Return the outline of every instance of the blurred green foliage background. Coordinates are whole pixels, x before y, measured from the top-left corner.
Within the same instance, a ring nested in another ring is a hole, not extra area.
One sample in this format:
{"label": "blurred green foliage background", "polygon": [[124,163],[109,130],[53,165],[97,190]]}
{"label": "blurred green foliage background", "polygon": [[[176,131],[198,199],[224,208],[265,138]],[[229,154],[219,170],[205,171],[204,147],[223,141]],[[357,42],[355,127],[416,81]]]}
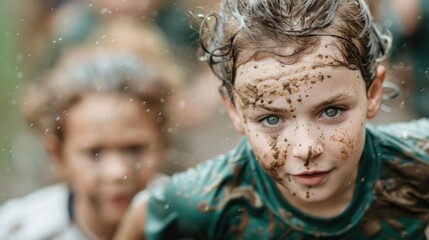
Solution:
{"label": "blurred green foliage background", "polygon": [[19,46],[20,32],[18,26],[20,20],[19,9],[22,0],[0,0],[0,203],[10,198],[20,196],[42,185],[46,176],[41,169],[46,169],[46,159],[40,155],[41,151],[40,145],[26,126],[19,109],[19,97],[24,81],[27,81],[25,70],[22,60],[25,53],[20,52]]}

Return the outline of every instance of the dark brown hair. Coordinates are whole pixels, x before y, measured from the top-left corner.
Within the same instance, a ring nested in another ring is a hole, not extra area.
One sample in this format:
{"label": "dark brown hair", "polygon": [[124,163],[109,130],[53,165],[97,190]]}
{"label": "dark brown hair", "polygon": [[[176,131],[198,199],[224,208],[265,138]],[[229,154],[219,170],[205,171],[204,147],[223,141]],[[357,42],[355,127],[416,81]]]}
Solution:
{"label": "dark brown hair", "polygon": [[[359,69],[368,88],[374,80],[377,66],[384,58],[390,48],[391,42],[390,36],[381,32],[379,28],[374,24],[368,6],[363,0],[224,0],[219,12],[205,16],[194,14],[194,17],[201,19],[200,30],[200,42],[202,50],[202,58],[207,61],[213,71],[223,82],[223,88],[232,100],[232,92],[237,68],[245,62],[258,57],[261,52],[270,52],[290,64],[299,61],[300,57],[319,45],[321,37],[332,37],[337,39],[336,46],[342,54],[342,59],[336,59],[336,64],[345,66],[354,70]],[[293,49],[292,53],[286,55],[275,50],[286,46]]]}

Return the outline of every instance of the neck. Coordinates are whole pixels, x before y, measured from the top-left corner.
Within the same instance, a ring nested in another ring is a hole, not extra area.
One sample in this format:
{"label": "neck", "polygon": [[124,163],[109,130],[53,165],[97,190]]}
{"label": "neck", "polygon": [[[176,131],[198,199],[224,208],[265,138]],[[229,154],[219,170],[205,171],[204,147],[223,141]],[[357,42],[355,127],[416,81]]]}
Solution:
{"label": "neck", "polygon": [[75,208],[75,220],[77,225],[86,238],[90,240],[94,240],[99,239],[108,240],[113,239],[113,237],[117,228],[118,224],[114,223],[110,223],[102,220],[102,218],[98,216],[94,210],[84,204],[79,204],[79,201],[76,201]]}

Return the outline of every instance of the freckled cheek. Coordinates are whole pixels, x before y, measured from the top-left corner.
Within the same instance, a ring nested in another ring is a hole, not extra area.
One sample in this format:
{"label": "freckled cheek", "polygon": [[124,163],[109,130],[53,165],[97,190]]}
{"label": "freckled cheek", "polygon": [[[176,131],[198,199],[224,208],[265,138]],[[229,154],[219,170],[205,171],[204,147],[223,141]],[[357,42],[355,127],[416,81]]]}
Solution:
{"label": "freckled cheek", "polygon": [[271,152],[264,151],[260,149],[255,149],[255,154],[258,161],[263,170],[275,180],[281,182],[283,178],[281,177],[285,174],[282,174],[283,170],[282,172],[283,167],[279,165],[279,161],[276,159],[274,159]]}
{"label": "freckled cheek", "polygon": [[271,175],[277,175],[284,170],[287,155],[287,151],[286,146],[281,146],[278,142],[274,148],[269,141],[264,141],[264,138],[260,138],[255,141],[256,139],[250,140],[255,155],[262,168]]}
{"label": "freckled cheek", "polygon": [[363,150],[365,142],[365,130],[364,128],[360,134],[354,137],[354,146],[356,146],[352,149],[354,150],[353,153],[361,153]]}
{"label": "freckled cheek", "polygon": [[258,160],[262,160],[267,158],[267,154],[268,144],[260,138],[254,137],[253,138],[249,136],[248,135],[250,143],[256,156]]}
{"label": "freckled cheek", "polygon": [[253,138],[249,136],[249,140],[255,155],[258,161],[262,166],[265,169],[269,168],[270,164],[273,160],[272,153],[269,145],[267,141],[263,140],[265,139],[261,137],[255,137]]}
{"label": "freckled cheek", "polygon": [[343,132],[339,132],[331,136],[329,139],[332,149],[337,149],[338,153],[338,154],[343,161],[352,160],[356,158],[362,150],[364,143],[363,139],[364,141],[363,135],[359,134],[354,135],[350,135],[347,133]]}

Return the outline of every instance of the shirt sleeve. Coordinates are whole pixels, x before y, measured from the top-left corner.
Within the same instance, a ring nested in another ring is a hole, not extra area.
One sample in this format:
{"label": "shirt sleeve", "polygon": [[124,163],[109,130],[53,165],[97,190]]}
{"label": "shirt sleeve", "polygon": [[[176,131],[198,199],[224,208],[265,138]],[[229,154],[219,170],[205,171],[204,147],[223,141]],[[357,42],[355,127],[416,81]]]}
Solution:
{"label": "shirt sleeve", "polygon": [[200,210],[203,202],[209,201],[214,197],[210,194],[204,194],[204,188],[205,184],[212,179],[204,173],[210,170],[206,166],[188,170],[186,172],[174,175],[169,183],[152,191],[151,195],[148,202],[145,232],[146,239],[150,240],[155,239],[176,239],[180,238],[203,239],[207,239],[209,229],[211,224],[210,217],[212,213],[206,212]]}
{"label": "shirt sleeve", "polygon": [[404,122],[394,123],[390,124],[380,125],[376,128],[379,130],[386,133],[391,134],[400,138],[405,139],[413,138],[416,139],[424,139],[428,140],[429,138],[429,119],[427,118],[421,118],[421,119]]}
{"label": "shirt sleeve", "polygon": [[405,122],[382,125],[376,127],[379,131],[387,135],[389,135],[399,139],[404,143],[407,144],[408,148],[413,149],[419,154],[429,156],[429,118],[421,118],[421,119]]}

